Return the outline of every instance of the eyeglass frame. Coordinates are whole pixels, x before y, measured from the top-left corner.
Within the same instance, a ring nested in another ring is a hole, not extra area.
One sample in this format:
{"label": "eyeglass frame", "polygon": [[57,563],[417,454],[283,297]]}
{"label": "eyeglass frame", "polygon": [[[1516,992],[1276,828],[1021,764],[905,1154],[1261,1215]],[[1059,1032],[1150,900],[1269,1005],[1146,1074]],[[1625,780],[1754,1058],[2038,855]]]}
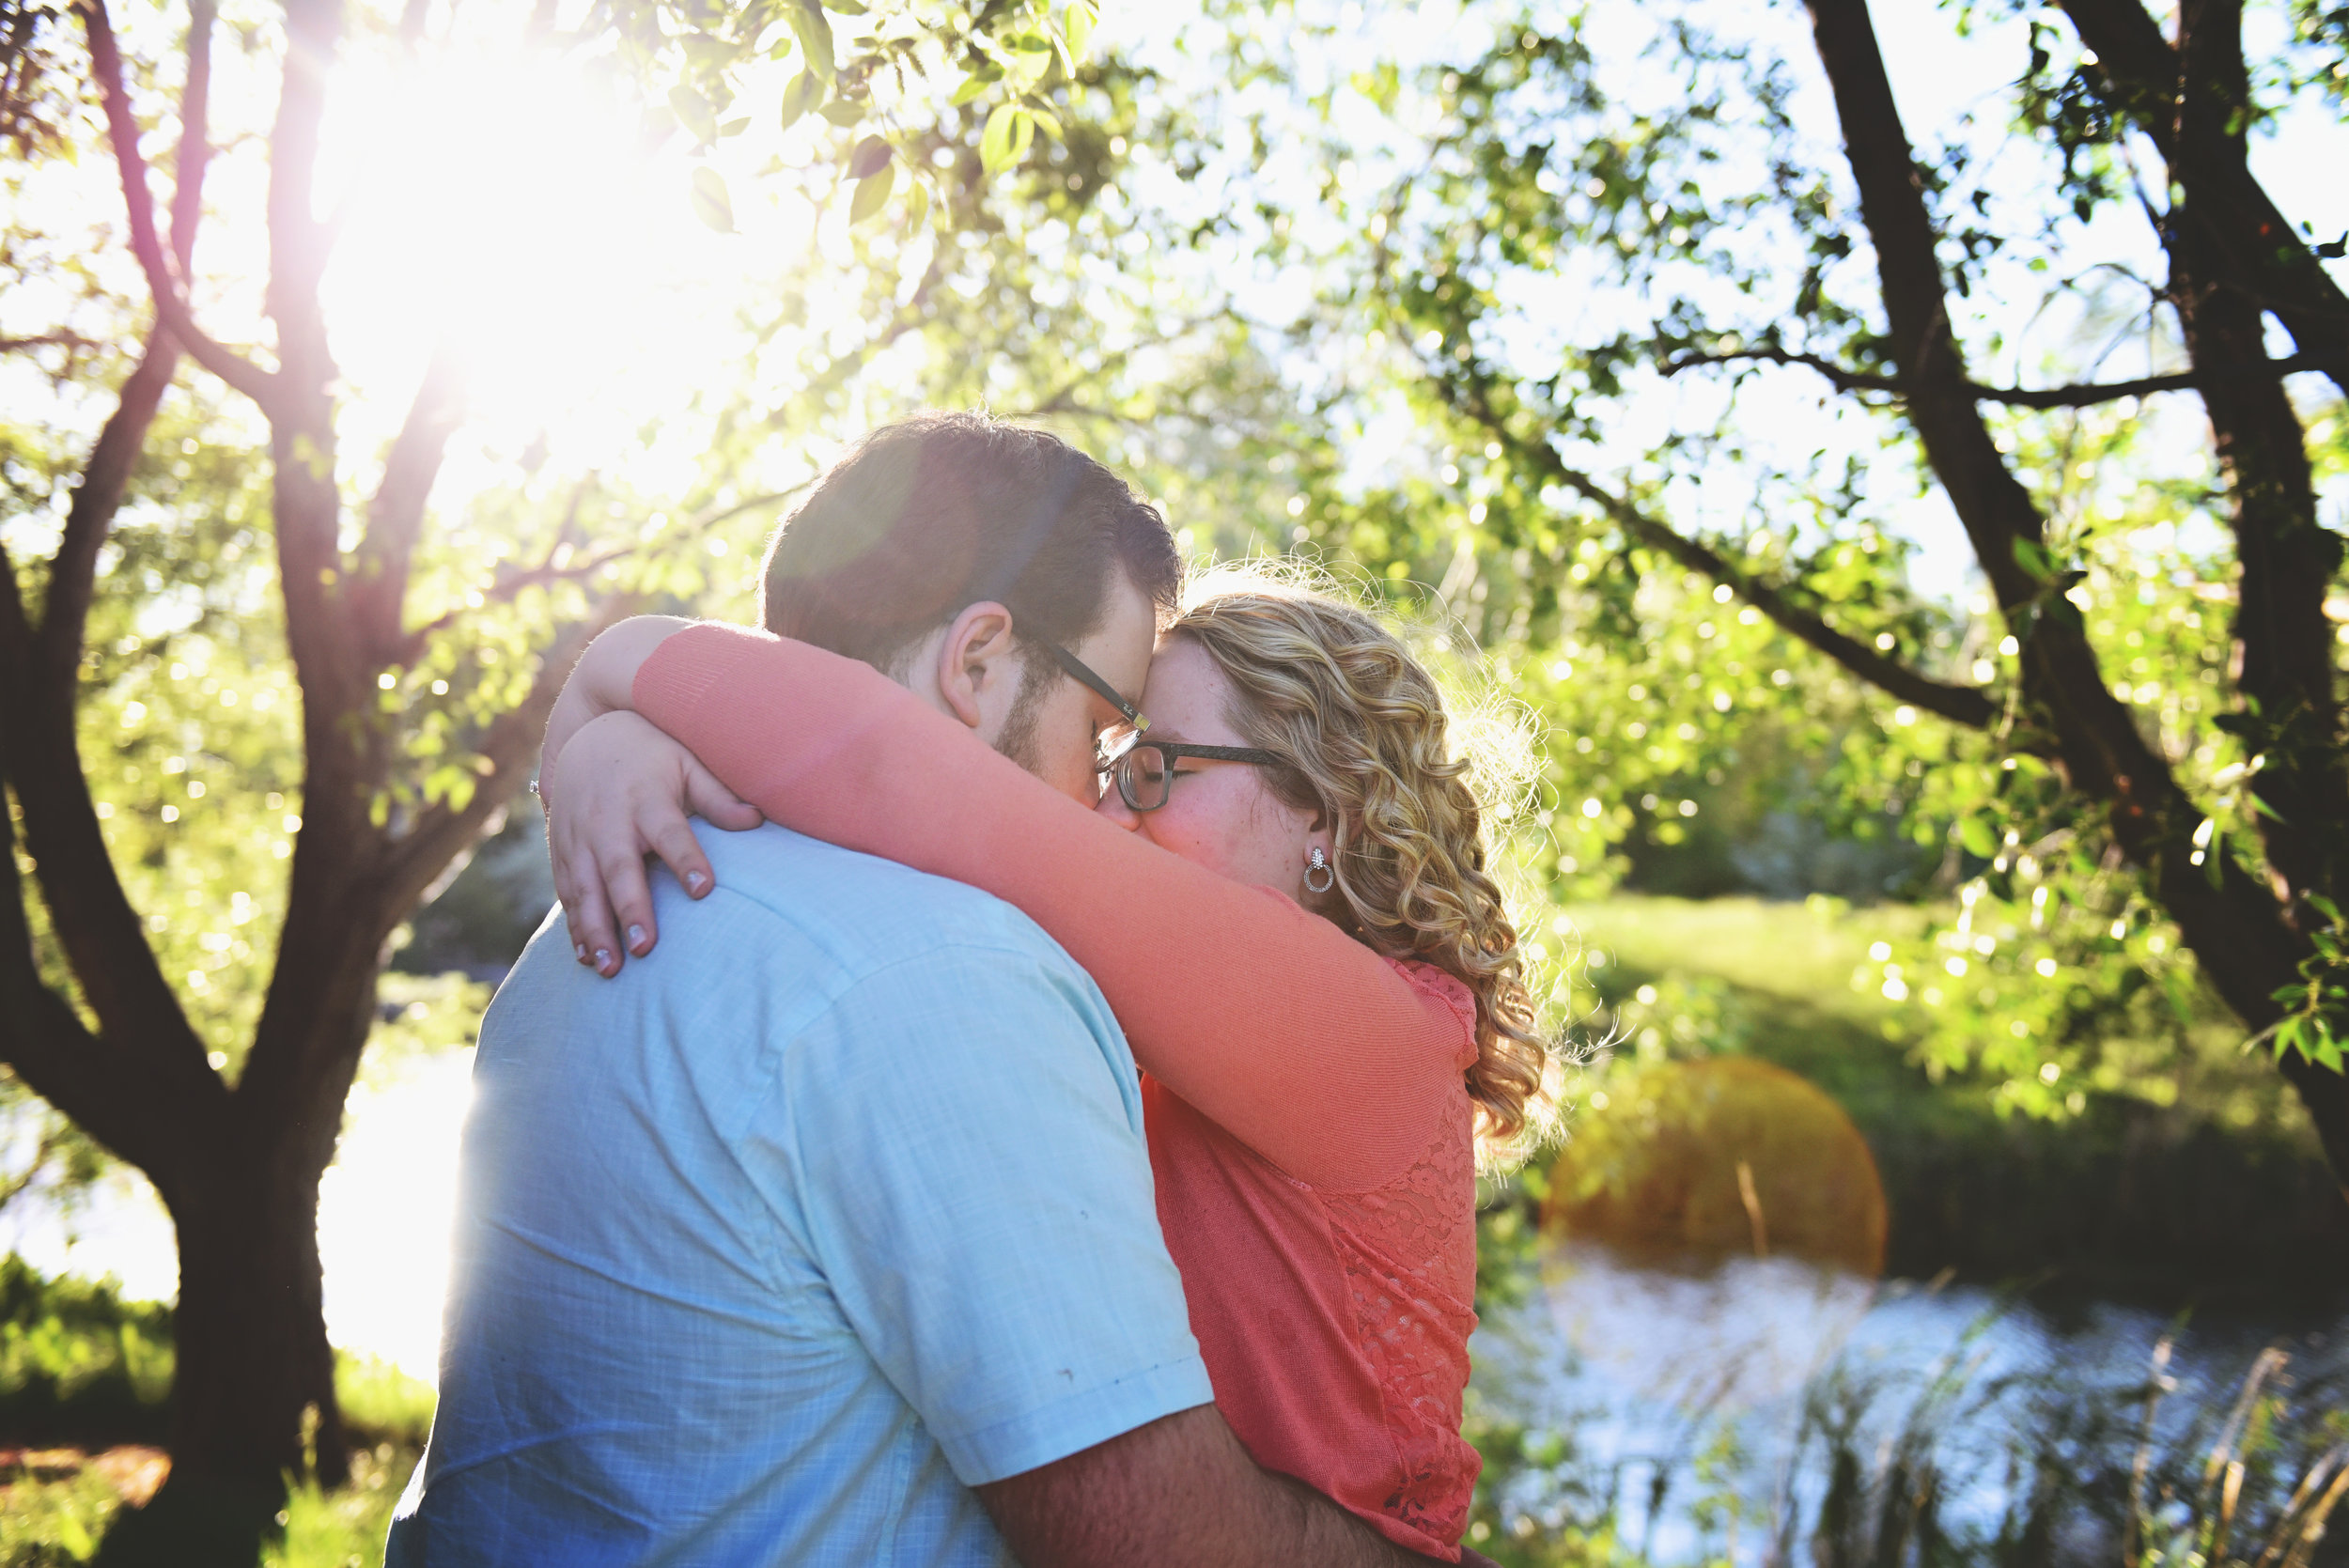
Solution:
{"label": "eyeglass frame", "polygon": [[1136,735],[1146,732],[1150,726],[1148,718],[1107,680],[1062,644],[1044,641],[1043,645],[1052,654],[1065,672],[1109,703]]}
{"label": "eyeglass frame", "polygon": [[[1161,809],[1172,800],[1175,763],[1186,757],[1206,760],[1241,762],[1256,766],[1285,767],[1288,760],[1272,752],[1257,748],[1223,746],[1138,739],[1106,761],[1106,769],[1125,806],[1139,815]],[[1166,771],[1165,796],[1154,804],[1145,807],[1137,802],[1126,781],[1127,764],[1137,751],[1149,748],[1162,753]]]}

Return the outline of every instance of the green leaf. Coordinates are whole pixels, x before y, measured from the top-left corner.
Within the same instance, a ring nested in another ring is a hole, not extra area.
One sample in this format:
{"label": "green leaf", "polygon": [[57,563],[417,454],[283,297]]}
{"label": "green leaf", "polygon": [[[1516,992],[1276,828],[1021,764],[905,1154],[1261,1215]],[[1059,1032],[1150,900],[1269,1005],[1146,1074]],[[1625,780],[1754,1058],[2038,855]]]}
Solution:
{"label": "green leaf", "polygon": [[707,225],[720,233],[736,232],[728,191],[723,179],[713,169],[704,165],[694,168],[692,183],[692,200],[695,215]]}
{"label": "green leaf", "polygon": [[867,13],[868,8],[859,0],[822,0],[824,8],[846,15],[860,16]]}
{"label": "green leaf", "polygon": [[787,129],[821,101],[825,91],[824,85],[810,72],[802,72],[794,78],[782,94],[781,127]]}
{"label": "green leaf", "polygon": [[864,106],[857,101],[845,99],[835,99],[819,111],[821,117],[832,123],[844,129],[852,128],[863,118]]}
{"label": "green leaf", "polygon": [[914,229],[922,227],[927,221],[931,201],[929,190],[926,185],[916,183],[910,188],[907,204],[909,226]]}
{"label": "green leaf", "polygon": [[836,70],[835,49],[831,25],[822,9],[814,0],[796,0],[788,8],[787,19],[807,58],[807,70],[828,84],[833,80]]}
{"label": "green leaf", "polygon": [[1036,125],[1045,131],[1056,140],[1066,141],[1061,123],[1056,115],[1050,111],[1040,108],[1030,108],[1028,112]]}
{"label": "green leaf", "polygon": [[1095,0],[1070,0],[1064,23],[1064,33],[1067,52],[1077,62],[1087,58],[1091,36],[1097,23],[1099,12]]}
{"label": "green leaf", "polygon": [[716,69],[735,57],[739,51],[739,45],[704,32],[694,31],[680,35],[677,40],[691,64],[704,70]]}
{"label": "green leaf", "polygon": [[716,133],[719,138],[726,138],[740,134],[747,130],[751,122],[746,116],[723,122],[718,125]]}
{"label": "green leaf", "polygon": [[950,101],[955,106],[966,105],[980,97],[990,87],[1003,79],[1001,71],[990,69],[974,72],[957,90]]}
{"label": "green leaf", "polygon": [[1050,40],[1042,35],[1034,32],[1027,32],[1010,37],[1004,40],[1005,47],[1017,53],[1031,54],[1050,54],[1052,48]]}
{"label": "green leaf", "polygon": [[707,145],[715,139],[717,123],[714,109],[701,93],[688,85],[680,85],[670,91],[667,101],[680,123],[700,144]]}
{"label": "green leaf", "polygon": [[1978,816],[1969,816],[1960,820],[1959,827],[1960,841],[1968,852],[1983,859],[1990,859],[1996,856],[1999,842],[1999,837],[1989,823]]}
{"label": "green leaf", "polygon": [[862,181],[869,179],[890,165],[894,157],[894,150],[888,142],[879,135],[867,135],[860,141],[849,155],[847,165],[848,178]]}
{"label": "green leaf", "polygon": [[1014,105],[1001,104],[993,110],[986,122],[981,140],[982,166],[989,176],[999,171],[1010,162],[1011,126],[1019,112]]}
{"label": "green leaf", "polygon": [[883,207],[894,183],[895,170],[894,163],[884,163],[877,172],[858,181],[850,205],[850,221],[853,225],[867,220]]}
{"label": "green leaf", "polygon": [[2017,564],[2035,581],[2045,583],[2052,581],[2056,574],[2053,558],[2042,544],[2032,539],[2018,537],[2013,542],[2013,555]]}
{"label": "green leaf", "polygon": [[2272,1047],[2277,1060],[2280,1062],[2289,1050],[2298,1048],[2303,1020],[2298,1017],[2293,1017],[2285,1020],[2276,1027],[2272,1038]]}

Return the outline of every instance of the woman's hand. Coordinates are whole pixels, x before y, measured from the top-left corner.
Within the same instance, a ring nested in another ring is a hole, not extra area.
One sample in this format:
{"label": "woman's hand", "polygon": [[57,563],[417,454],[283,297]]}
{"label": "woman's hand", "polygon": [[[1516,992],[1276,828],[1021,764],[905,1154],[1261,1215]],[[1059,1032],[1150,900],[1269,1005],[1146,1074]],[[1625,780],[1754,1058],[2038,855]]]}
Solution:
{"label": "woman's hand", "polygon": [[542,799],[551,799],[551,778],[563,749],[584,724],[608,712],[632,710],[632,685],[638,670],[664,640],[694,624],[677,617],[646,615],[628,618],[607,629],[590,643],[570,672],[550,715],[541,753],[539,785]]}
{"label": "woman's hand", "polygon": [[737,798],[682,745],[633,712],[614,711],[589,720],[571,732],[541,777],[553,879],[579,961],[609,978],[621,969],[624,933],[626,952],[642,957],[658,939],[645,866],[646,854],[657,854],[692,898],[702,898],[714,885],[714,875],[688,823],[689,813],[732,831],[754,828],[765,819],[759,810]]}

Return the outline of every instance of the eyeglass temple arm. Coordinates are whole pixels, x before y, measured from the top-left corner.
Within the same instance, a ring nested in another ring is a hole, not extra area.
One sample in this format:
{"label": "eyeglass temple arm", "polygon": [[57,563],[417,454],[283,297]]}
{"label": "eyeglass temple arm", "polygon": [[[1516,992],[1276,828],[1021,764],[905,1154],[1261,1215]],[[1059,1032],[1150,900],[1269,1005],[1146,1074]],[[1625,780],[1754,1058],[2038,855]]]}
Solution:
{"label": "eyeglass temple arm", "polygon": [[1056,644],[1049,644],[1056,660],[1066,673],[1111,704],[1138,733],[1145,732],[1150,725],[1146,716],[1098,675],[1066,649]]}

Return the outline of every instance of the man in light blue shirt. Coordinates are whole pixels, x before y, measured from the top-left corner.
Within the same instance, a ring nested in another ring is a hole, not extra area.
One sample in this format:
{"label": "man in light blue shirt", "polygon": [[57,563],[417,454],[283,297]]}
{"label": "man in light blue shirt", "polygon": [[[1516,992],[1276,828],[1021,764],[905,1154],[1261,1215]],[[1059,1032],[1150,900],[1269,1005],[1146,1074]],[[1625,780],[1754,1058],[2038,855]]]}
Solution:
{"label": "man in light blue shirt", "polygon": [[[718,890],[698,900],[663,877],[652,904],[669,939],[610,981],[611,954],[576,953],[552,915],[499,993],[480,1034],[433,1436],[387,1541],[387,1568],[485,1564],[835,1564],[1406,1563],[1415,1560],[1321,1497],[1254,1467],[1219,1417],[1156,1219],[1134,1063],[1093,982],[1025,915],[980,892],[769,827],[700,836]],[[1112,474],[1046,435],[952,414],[881,430],[841,464],[777,536],[765,584],[769,626],[872,660],[1045,778],[1089,792],[1094,737],[1139,691],[1177,566],[1161,520]],[[591,653],[549,733],[550,795],[629,714],[596,718]],[[706,777],[693,783],[720,821],[736,814]]]}

